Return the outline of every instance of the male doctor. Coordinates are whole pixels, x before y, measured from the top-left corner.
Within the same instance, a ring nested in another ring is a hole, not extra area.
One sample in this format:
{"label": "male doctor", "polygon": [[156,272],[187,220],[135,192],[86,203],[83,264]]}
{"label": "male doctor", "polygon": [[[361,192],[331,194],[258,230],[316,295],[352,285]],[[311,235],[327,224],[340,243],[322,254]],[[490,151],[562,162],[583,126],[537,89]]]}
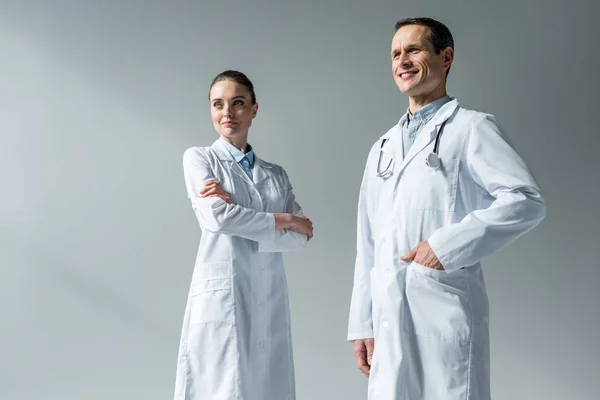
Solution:
{"label": "male doctor", "polygon": [[545,203],[538,185],[522,159],[508,141],[494,116],[466,109],[446,94],[446,81],[454,56],[453,36],[444,24],[428,18],[410,18],[398,22],[391,46],[392,73],[399,90],[408,96],[409,108],[396,124],[374,144],[368,156],[359,196],[357,251],[348,333],[359,368],[369,379],[369,400],[490,400],[490,378],[488,302],[480,261],[503,248],[536,226],[545,216]]}

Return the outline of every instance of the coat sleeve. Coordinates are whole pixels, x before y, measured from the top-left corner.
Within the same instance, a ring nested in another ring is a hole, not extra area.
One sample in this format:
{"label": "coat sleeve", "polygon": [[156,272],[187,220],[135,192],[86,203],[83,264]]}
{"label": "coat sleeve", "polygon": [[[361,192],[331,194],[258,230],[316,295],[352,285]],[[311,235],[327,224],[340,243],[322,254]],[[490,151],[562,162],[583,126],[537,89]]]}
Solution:
{"label": "coat sleeve", "polygon": [[353,288],[351,298],[347,340],[352,340],[368,338],[374,338],[372,322],[372,310],[370,273],[374,265],[374,243],[371,225],[371,218],[372,214],[369,199],[369,190],[368,181],[370,177],[369,173],[368,162],[367,162],[360,189],[358,201],[357,224],[357,243],[354,274]]}
{"label": "coat sleeve", "polygon": [[427,240],[445,269],[449,272],[473,265],[505,247],[532,229],[542,221],[546,213],[546,205],[538,185],[522,159],[507,141],[493,116],[485,115],[471,123],[466,155],[466,166],[472,178],[482,189],[481,208],[467,214],[460,222],[440,228]]}
{"label": "coat sleeve", "polygon": [[[259,241],[258,246],[258,252],[287,252],[303,250],[306,246],[307,242],[307,236],[287,229],[276,230],[272,241]],[[284,211],[283,212],[299,216],[303,216],[303,210],[296,200],[291,183],[287,174],[283,168],[281,168],[287,187],[286,194],[287,192]]]}
{"label": "coat sleeve", "polygon": [[191,200],[192,206],[201,228],[211,232],[237,236],[256,241],[272,241],[275,234],[275,219],[273,214],[260,212],[233,204],[228,204],[222,199],[215,197],[202,198],[200,192],[207,182],[217,180],[214,176],[206,155],[201,148],[190,148],[183,154],[183,166],[185,183],[188,196]]}

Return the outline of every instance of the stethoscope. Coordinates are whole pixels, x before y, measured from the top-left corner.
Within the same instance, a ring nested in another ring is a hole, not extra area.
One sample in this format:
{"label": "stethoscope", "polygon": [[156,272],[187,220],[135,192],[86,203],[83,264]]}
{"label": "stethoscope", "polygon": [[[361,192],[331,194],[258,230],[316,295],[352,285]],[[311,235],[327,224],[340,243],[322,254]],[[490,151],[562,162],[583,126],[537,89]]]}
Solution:
{"label": "stethoscope", "polygon": [[[447,120],[445,120],[439,127],[437,131],[433,152],[428,154],[425,160],[427,166],[433,169],[437,170],[441,165],[441,161],[439,157],[439,147],[440,139],[445,123],[446,125]],[[383,153],[383,149],[384,145],[388,138],[382,140],[382,143],[380,149],[379,157],[377,165],[376,176],[381,177],[391,174],[391,171],[388,171],[393,161],[392,158],[386,167],[385,170],[381,171],[381,160]]]}

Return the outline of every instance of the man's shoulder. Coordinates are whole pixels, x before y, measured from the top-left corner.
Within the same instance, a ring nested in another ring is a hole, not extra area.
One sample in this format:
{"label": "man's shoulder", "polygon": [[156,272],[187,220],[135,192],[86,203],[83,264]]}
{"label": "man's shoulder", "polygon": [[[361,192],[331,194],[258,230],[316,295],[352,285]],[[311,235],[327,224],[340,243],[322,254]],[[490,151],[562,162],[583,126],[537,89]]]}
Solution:
{"label": "man's shoulder", "polygon": [[502,136],[505,141],[509,140],[506,133],[498,120],[497,120],[496,115],[491,113],[460,107],[459,111],[456,116],[460,121],[459,125],[468,128],[459,130],[470,136],[476,135],[481,138],[488,137],[485,133],[493,132],[496,135]]}
{"label": "man's shoulder", "polygon": [[456,117],[462,120],[470,122],[476,122],[481,121],[485,119],[495,120],[495,116],[490,113],[472,109],[467,108],[460,106],[456,115]]}

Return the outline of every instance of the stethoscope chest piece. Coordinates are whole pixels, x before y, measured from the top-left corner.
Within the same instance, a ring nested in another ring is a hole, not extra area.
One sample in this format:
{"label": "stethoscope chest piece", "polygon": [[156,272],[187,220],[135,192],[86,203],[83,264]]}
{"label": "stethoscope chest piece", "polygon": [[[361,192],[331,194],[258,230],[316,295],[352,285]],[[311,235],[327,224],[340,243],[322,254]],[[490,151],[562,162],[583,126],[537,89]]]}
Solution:
{"label": "stethoscope chest piece", "polygon": [[433,151],[426,157],[426,165],[435,170],[436,170],[440,167],[441,163],[438,153],[439,153],[439,149],[440,137],[447,120],[444,120],[437,131],[436,138]]}
{"label": "stethoscope chest piece", "polygon": [[441,165],[441,161],[438,155],[437,154],[432,152],[426,158],[426,165],[434,169],[438,169]]}

